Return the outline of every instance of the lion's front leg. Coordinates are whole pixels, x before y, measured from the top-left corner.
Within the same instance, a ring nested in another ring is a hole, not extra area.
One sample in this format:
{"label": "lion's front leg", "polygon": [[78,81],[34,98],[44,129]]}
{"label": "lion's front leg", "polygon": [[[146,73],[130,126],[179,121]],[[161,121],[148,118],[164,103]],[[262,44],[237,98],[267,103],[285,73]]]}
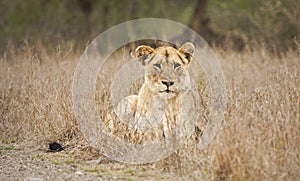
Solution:
{"label": "lion's front leg", "polygon": [[176,133],[177,137],[184,137],[189,135],[193,132],[195,125],[196,122],[199,116],[200,109],[199,109],[197,101],[199,100],[199,95],[194,91],[187,91],[189,92],[185,92],[182,96],[183,100],[184,100],[182,105],[176,117],[176,124],[177,128],[176,129]]}
{"label": "lion's front leg", "polygon": [[148,102],[143,102],[139,100],[137,107],[137,111],[135,115],[135,120],[136,126],[135,124],[135,129],[141,131],[145,131],[151,129],[157,129],[163,122],[166,116],[164,111],[165,103],[162,101],[160,96],[154,96],[147,101]]}

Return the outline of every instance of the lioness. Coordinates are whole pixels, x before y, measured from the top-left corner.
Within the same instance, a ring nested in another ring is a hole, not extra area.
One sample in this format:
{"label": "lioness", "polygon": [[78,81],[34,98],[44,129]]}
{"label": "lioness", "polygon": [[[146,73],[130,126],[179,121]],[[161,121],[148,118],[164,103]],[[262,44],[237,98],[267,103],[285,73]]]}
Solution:
{"label": "lioness", "polygon": [[139,91],[138,95],[131,95],[122,100],[117,107],[116,112],[121,120],[133,128],[138,131],[144,131],[161,126],[163,135],[160,136],[168,137],[171,132],[175,130],[176,125],[181,127],[181,129],[190,129],[194,126],[189,123],[188,116],[192,116],[195,115],[195,97],[191,90],[191,79],[188,71],[188,67],[192,59],[194,48],[194,44],[187,42],[177,49],[170,46],[164,47],[159,47],[155,49],[145,45],[142,45],[136,48],[135,55],[138,60],[143,67],[145,73],[143,85]]}

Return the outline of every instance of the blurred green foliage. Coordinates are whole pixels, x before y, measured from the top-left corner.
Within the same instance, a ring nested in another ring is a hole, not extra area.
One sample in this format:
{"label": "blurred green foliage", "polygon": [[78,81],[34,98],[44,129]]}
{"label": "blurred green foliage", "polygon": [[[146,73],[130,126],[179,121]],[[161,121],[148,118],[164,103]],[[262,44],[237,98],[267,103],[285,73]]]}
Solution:
{"label": "blurred green foliage", "polygon": [[[69,42],[83,46],[90,40],[108,28],[131,19],[151,17],[156,18],[165,18],[189,25],[197,4],[197,0],[174,1],[174,0],[111,0],[68,0],[64,1],[58,0],[0,0],[0,31],[1,49],[5,48],[8,42],[12,43],[17,46],[26,40],[33,43],[40,40],[43,44],[55,43],[59,41]],[[270,47],[276,49],[284,49],[292,46],[293,38],[300,35],[300,13],[299,8],[300,0],[267,0],[263,1],[257,0],[208,0],[205,16],[207,22],[204,26],[209,26],[212,31],[226,39],[233,37],[237,37],[245,42],[263,42]]]}
{"label": "blurred green foliage", "polygon": [[232,35],[232,34],[243,38],[244,41],[249,42],[263,43],[265,46],[274,51],[279,50],[284,50],[293,47],[293,40],[296,36],[299,40],[300,32],[300,0],[263,0],[265,1],[257,0],[212,0],[209,7],[209,16],[211,19],[211,25],[214,30],[219,31],[223,34]]}

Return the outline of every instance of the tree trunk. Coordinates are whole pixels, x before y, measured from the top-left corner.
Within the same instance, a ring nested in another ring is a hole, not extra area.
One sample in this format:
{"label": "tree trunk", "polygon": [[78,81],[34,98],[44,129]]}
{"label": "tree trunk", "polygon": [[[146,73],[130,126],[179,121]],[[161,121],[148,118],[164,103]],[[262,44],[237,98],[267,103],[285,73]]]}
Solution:
{"label": "tree trunk", "polygon": [[87,24],[87,25],[86,29],[89,35],[91,34],[91,29],[92,29],[90,20],[90,16],[92,11],[93,3],[91,0],[77,0],[77,2],[79,6],[85,17]]}
{"label": "tree trunk", "polygon": [[203,28],[206,28],[201,26],[205,25],[203,23],[205,16],[205,12],[208,0],[197,0],[196,9],[195,7],[194,13],[191,20],[190,25],[190,27],[194,30],[199,33],[203,32]]}

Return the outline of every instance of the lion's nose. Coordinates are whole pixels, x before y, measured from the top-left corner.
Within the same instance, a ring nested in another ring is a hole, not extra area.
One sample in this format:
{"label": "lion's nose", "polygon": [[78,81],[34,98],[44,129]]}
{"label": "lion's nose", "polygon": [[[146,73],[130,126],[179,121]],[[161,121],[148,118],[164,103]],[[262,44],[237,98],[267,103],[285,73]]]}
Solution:
{"label": "lion's nose", "polygon": [[172,86],[174,83],[173,81],[162,81],[162,84],[166,85],[168,87]]}

